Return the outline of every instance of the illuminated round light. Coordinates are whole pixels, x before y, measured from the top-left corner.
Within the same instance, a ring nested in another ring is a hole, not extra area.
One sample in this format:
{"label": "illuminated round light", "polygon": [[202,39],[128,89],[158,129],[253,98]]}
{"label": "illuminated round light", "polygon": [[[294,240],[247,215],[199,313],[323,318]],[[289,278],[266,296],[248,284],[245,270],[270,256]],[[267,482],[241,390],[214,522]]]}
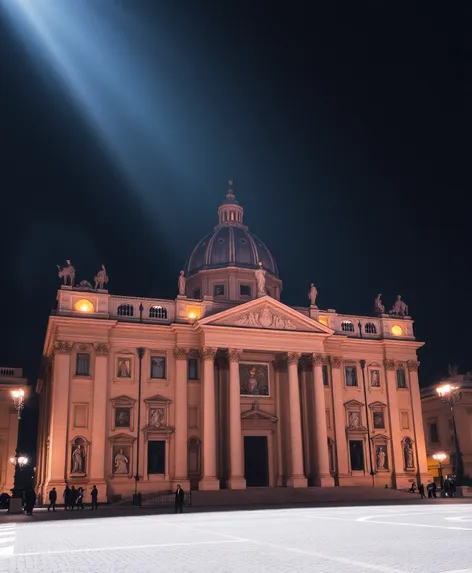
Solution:
{"label": "illuminated round light", "polygon": [[80,299],[80,300],[76,302],[74,306],[75,310],[80,312],[87,313],[93,312],[94,308],[93,304],[88,300],[86,299]]}
{"label": "illuminated round light", "polygon": [[398,325],[393,325],[391,329],[391,334],[394,336],[402,336],[403,334],[403,329]]}
{"label": "illuminated round light", "polygon": [[196,313],[195,312],[191,312],[188,314],[188,318],[191,319],[196,319],[197,317]]}

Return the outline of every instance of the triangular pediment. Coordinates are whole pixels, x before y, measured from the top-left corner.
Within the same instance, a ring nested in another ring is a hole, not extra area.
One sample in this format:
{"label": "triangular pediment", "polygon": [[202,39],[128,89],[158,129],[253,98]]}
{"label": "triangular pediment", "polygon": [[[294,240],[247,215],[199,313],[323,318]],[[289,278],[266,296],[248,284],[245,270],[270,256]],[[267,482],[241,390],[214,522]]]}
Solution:
{"label": "triangular pediment", "polygon": [[252,404],[251,409],[246,411],[241,414],[241,420],[262,420],[260,419],[268,420],[272,422],[277,422],[277,417],[272,415],[267,412],[260,410],[259,404],[257,401]]}
{"label": "triangular pediment", "polygon": [[384,402],[377,401],[369,404],[369,407],[372,408],[386,408],[386,404],[382,403]]}
{"label": "triangular pediment", "polygon": [[334,333],[330,328],[307,316],[268,296],[264,296],[213,315],[204,318],[198,321],[198,325],[225,326],[230,326],[240,328],[252,328],[274,330],[299,331],[316,333],[330,335]]}
{"label": "triangular pediment", "polygon": [[127,444],[133,444],[133,443],[136,439],[135,437],[129,434],[121,433],[115,435],[108,438],[110,442],[114,443]]}
{"label": "triangular pediment", "polygon": [[350,407],[364,407],[364,405],[363,403],[356,400],[351,400],[349,401],[344,403],[344,406],[349,408]]}
{"label": "triangular pediment", "polygon": [[144,400],[145,403],[163,403],[168,404],[172,402],[170,399],[165,397],[161,395],[156,395],[151,397]]}
{"label": "triangular pediment", "polygon": [[111,398],[114,405],[134,405],[136,401],[134,398],[124,395],[122,395],[115,398]]}

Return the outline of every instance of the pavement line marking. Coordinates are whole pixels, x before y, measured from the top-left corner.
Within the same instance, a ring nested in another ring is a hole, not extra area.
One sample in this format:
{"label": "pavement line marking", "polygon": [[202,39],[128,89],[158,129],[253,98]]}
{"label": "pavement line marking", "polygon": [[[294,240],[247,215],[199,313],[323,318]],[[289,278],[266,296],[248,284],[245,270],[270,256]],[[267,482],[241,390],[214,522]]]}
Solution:
{"label": "pavement line marking", "polygon": [[472,531],[472,528],[453,526],[447,526],[427,524],[422,524],[405,522],[385,521],[374,520],[368,519],[376,516],[369,516],[365,518],[360,518],[355,521],[362,523],[393,525],[416,527],[443,529],[452,530],[468,531]]}
{"label": "pavement line marking", "polygon": [[198,532],[222,536],[232,539],[236,542],[237,541],[264,546],[275,549],[282,549],[288,552],[306,555],[333,562],[345,565],[354,566],[383,573],[406,573],[405,571],[380,565],[375,565],[364,562],[341,557],[336,557],[323,553],[300,549],[299,548],[280,545],[261,541],[257,541],[253,539],[245,538],[204,529],[191,527],[186,527],[185,524],[181,524],[182,528],[190,529]]}
{"label": "pavement line marking", "polygon": [[[445,520],[452,521],[460,521],[458,522],[467,521],[472,521],[472,515],[468,516],[467,514],[466,516],[450,517],[445,517]],[[467,571],[471,571],[472,573],[472,569]]]}
{"label": "pavement line marking", "polygon": [[194,546],[215,544],[238,543],[244,540],[232,539],[230,540],[221,540],[192,542],[181,542],[162,544],[147,544],[127,546],[113,546],[109,547],[87,548],[34,552],[17,553],[13,557],[24,557],[44,555],[71,554],[76,553],[87,553],[105,551],[134,550],[138,549],[155,548],[180,547],[183,546]]}

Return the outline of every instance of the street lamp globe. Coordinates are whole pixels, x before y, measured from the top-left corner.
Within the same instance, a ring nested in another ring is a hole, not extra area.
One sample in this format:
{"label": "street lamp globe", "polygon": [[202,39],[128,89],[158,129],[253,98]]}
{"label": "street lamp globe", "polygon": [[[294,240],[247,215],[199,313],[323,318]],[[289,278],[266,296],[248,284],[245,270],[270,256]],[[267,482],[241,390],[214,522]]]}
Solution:
{"label": "street lamp globe", "polygon": [[24,390],[20,388],[21,389],[13,390],[11,392],[15,407],[18,412],[18,419],[21,419],[21,411],[23,410],[24,406],[24,398],[25,394]]}
{"label": "street lamp globe", "polygon": [[447,458],[447,454],[446,454],[443,452],[439,452],[432,455],[433,459],[434,459],[440,463],[442,464],[445,460]]}

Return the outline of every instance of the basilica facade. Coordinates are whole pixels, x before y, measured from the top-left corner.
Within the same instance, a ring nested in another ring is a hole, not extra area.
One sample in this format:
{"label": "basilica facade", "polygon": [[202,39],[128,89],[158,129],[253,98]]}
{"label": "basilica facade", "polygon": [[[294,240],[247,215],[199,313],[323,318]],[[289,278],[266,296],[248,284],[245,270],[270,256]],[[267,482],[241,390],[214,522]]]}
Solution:
{"label": "basilica facade", "polygon": [[282,284],[275,261],[265,244],[244,226],[243,209],[230,188],[218,211],[218,226],[195,246],[178,281],[178,296],[172,300],[113,295],[108,292],[105,266],[97,275],[94,286],[84,280],[76,286],[74,267],[69,260],[59,274],[65,284],[58,290],[57,307],[49,322],[44,346],[45,368],[36,388],[41,397],[37,474],[38,493],[45,498],[52,487],[62,490],[66,483],[89,490],[95,484],[108,499],[128,498],[136,491],[149,494],[176,488],[209,490],[257,487],[326,487],[352,485],[405,488],[413,481],[429,481],[418,379],[417,351],[423,343],[416,341],[406,305],[398,298],[391,312],[386,312],[378,295],[372,316],[349,315],[318,307],[316,286],[310,285],[306,307],[289,307],[281,301]]}

